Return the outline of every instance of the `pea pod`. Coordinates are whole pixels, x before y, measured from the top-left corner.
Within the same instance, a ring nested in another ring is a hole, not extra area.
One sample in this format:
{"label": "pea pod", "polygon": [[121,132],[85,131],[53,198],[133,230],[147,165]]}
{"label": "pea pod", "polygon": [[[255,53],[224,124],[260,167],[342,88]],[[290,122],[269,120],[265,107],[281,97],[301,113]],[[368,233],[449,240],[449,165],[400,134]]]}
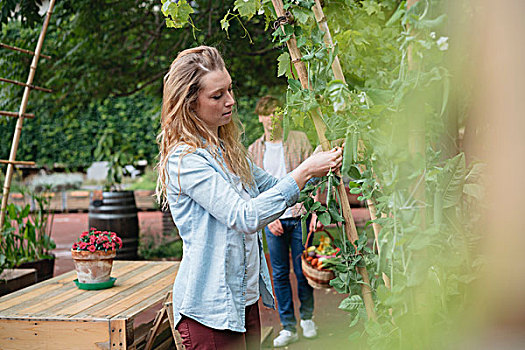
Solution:
{"label": "pea pod", "polygon": [[306,244],[307,236],[308,234],[306,222],[307,221],[307,217],[306,215],[301,218],[302,242],[303,245]]}
{"label": "pea pod", "polygon": [[352,148],[353,142],[352,140],[353,134],[352,132],[347,132],[345,140],[345,144],[343,154],[343,159],[341,171],[344,174],[348,174],[350,167],[352,163],[352,156],[353,152]]}
{"label": "pea pod", "polygon": [[357,132],[353,134],[352,141],[352,149],[351,147],[352,153],[352,159],[353,163],[357,162],[358,160],[358,146],[359,136]]}
{"label": "pea pod", "polygon": [[330,208],[333,200],[332,190],[333,186],[333,177],[334,175],[331,170],[330,170],[328,174],[327,175],[328,179],[327,190],[327,198],[326,205],[327,203],[327,208]]}

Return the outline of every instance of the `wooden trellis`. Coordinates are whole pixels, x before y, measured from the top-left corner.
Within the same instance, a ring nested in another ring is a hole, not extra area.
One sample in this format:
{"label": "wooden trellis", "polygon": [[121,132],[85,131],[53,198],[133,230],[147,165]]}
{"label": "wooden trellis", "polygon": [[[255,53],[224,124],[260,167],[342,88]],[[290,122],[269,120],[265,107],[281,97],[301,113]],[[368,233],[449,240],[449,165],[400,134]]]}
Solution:
{"label": "wooden trellis", "polygon": [[34,52],[24,49],[15,47],[0,43],[1,48],[9,49],[32,55],[33,59],[31,64],[29,74],[26,83],[16,81],[3,78],[0,78],[0,81],[14,84],[24,86],[24,92],[20,108],[18,113],[4,111],[0,111],[0,115],[11,117],[18,118],[15,129],[12,141],[10,155],[8,160],[0,160],[0,163],[7,164],[6,174],[3,189],[2,201],[0,211],[0,228],[3,227],[13,174],[15,165],[34,165],[35,163],[31,161],[16,161],[16,155],[20,139],[24,118],[34,118],[34,114],[25,114],[27,106],[30,92],[33,89],[48,92],[52,92],[52,90],[36,86],[32,84],[35,75],[39,57],[51,58],[46,55],[41,55],[42,48],[47,29],[54,6],[56,0],[51,0],[46,15],[36,48]]}
{"label": "wooden trellis", "polygon": [[[351,242],[355,242],[359,238],[353,217],[344,184],[341,180],[337,189],[341,203],[342,212],[345,222],[345,230],[348,237]],[[297,43],[294,33],[287,42],[287,45],[292,61],[297,72],[303,89],[309,89],[307,70],[304,63],[301,59],[302,55],[297,45]],[[357,267],[358,272],[361,276],[363,280],[361,287],[362,296],[369,319],[376,319],[376,316],[368,272],[366,267]],[[329,150],[331,146],[329,140],[325,137],[326,127],[321,117],[322,113],[319,107],[311,112],[311,117],[315,127],[321,145],[324,151]],[[325,40],[330,40],[328,26],[324,17],[320,3],[316,0],[313,11],[319,24],[325,33]],[[284,10],[284,6],[282,0],[272,0],[277,17],[285,19],[285,21],[279,21],[282,28],[289,16]],[[344,79],[337,57],[332,68],[334,73],[338,79]]]}

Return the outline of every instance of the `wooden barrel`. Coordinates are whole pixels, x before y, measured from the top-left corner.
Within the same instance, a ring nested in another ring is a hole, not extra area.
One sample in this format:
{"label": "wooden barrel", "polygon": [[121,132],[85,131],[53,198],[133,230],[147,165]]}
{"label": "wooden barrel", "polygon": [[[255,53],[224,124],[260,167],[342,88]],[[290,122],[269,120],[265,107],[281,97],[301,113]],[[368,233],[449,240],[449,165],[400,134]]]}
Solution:
{"label": "wooden barrel", "polygon": [[102,192],[102,199],[94,199],[92,194],[90,199],[89,212],[88,216],[89,220],[89,227],[94,227],[99,230],[106,231],[113,231],[122,239],[123,243],[122,248],[118,250],[116,259],[125,260],[134,260],[138,259],[139,226],[137,212],[137,208],[133,191],[118,191],[114,192]]}

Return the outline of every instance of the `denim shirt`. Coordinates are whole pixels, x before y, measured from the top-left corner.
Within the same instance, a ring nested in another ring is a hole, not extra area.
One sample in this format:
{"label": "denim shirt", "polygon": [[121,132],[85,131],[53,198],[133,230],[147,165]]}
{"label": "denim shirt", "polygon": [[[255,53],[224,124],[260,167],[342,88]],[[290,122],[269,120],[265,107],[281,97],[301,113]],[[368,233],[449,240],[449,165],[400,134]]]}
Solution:
{"label": "denim shirt", "polygon": [[186,154],[186,146],[179,146],[168,159],[168,199],[172,216],[184,243],[182,260],[173,287],[173,308],[175,325],[184,315],[206,326],[216,329],[226,329],[239,332],[245,332],[246,280],[245,235],[258,234],[260,261],[259,289],[263,304],[268,307],[275,308],[269,273],[262,247],[261,229],[276,219],[289,207],[296,203],[299,195],[299,189],[295,181],[290,175],[278,180],[250,162],[255,185],[244,189],[253,197],[249,200],[243,200],[232,182],[232,177],[223,161],[215,159],[208,150],[199,148],[194,152]]}

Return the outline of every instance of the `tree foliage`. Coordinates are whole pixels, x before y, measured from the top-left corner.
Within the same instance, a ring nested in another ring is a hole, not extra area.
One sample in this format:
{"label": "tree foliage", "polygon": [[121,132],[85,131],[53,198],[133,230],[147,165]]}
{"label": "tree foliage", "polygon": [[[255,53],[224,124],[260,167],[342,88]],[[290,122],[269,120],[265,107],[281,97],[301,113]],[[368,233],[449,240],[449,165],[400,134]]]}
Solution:
{"label": "tree foliage", "polygon": [[[110,119],[117,130],[126,133],[124,139],[135,157],[143,157],[152,161],[157,151],[154,137],[157,132],[159,107],[162,94],[162,79],[178,52],[189,47],[203,44],[216,46],[224,54],[233,79],[238,99],[254,98],[267,90],[267,86],[278,92],[286,82],[273,74],[273,62],[277,56],[270,39],[260,33],[264,33],[264,19],[246,25],[253,34],[251,40],[241,37],[245,32],[241,24],[233,24],[230,29],[233,39],[228,39],[220,29],[220,20],[235,1],[193,1],[192,25],[176,31],[166,27],[165,19],[160,1],[111,1],[103,0],[81,1],[60,0],[56,2],[42,52],[52,56],[51,61],[41,57],[33,84],[53,89],[53,94],[31,91],[27,113],[36,113],[36,120],[25,120],[17,159],[35,160],[39,164],[61,163],[71,167],[90,164],[93,160],[93,151]],[[1,3],[2,19],[0,42],[34,51],[43,20],[34,1],[7,1]],[[27,80],[31,56],[0,48],[0,77],[21,81]],[[0,83],[0,110],[18,111],[24,88],[10,84]],[[0,126],[3,140],[11,140],[13,121],[0,116]],[[4,141],[0,147],[0,157],[7,157],[10,145]],[[243,119],[248,111],[240,108]]]}

